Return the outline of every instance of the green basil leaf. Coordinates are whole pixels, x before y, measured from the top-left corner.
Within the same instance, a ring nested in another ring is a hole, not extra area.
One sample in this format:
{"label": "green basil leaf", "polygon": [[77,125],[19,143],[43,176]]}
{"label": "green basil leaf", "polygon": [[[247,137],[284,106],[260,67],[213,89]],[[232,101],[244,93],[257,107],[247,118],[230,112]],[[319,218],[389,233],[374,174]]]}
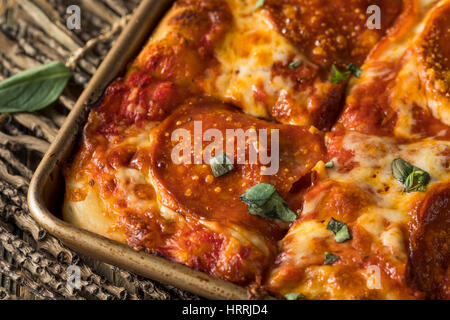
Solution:
{"label": "green basil leaf", "polygon": [[296,220],[297,216],[288,206],[285,200],[276,192],[276,188],[272,185],[267,183],[261,183],[249,189],[244,195],[240,197],[240,200],[246,203],[249,207],[248,212],[254,215],[269,219],[278,219],[287,222],[292,222]]}
{"label": "green basil leaf", "polygon": [[253,11],[255,11],[264,5],[265,1],[266,0],[258,0],[255,5],[253,9]]}
{"label": "green basil leaf", "polygon": [[351,239],[351,236],[347,225],[344,225],[335,235],[335,241],[339,243],[341,243]]}
{"label": "green basil leaf", "polygon": [[407,190],[409,190],[413,187],[414,183],[414,168],[413,170],[407,177],[404,183],[405,188],[405,192]]}
{"label": "green basil leaf", "polygon": [[277,219],[281,220],[285,222],[292,222],[297,219],[297,215],[289,208],[287,204],[278,193],[275,192],[269,200],[262,206],[250,205],[249,208],[249,213],[258,216],[268,219]]}
{"label": "green basil leaf", "polygon": [[335,235],[335,241],[340,243],[351,239],[351,236],[347,225],[343,222],[337,220],[333,218],[331,218],[326,228],[332,231]]}
{"label": "green basil leaf", "polygon": [[357,78],[359,78],[360,77],[362,73],[362,69],[352,63],[348,65],[348,70]]}
{"label": "green basil leaf", "polygon": [[419,191],[423,192],[426,191],[426,187],[430,181],[431,177],[429,173],[413,165],[402,159],[398,158],[392,162],[392,174],[399,182],[403,183],[405,187],[404,192],[414,192]]}
{"label": "green basil leaf", "polygon": [[333,263],[339,259],[339,256],[333,254],[328,252],[325,252],[325,258],[324,263],[325,265],[329,265]]}
{"label": "green basil leaf", "polygon": [[346,225],[345,223],[337,220],[333,218],[331,218],[327,225],[327,229],[332,231],[335,234],[337,234],[342,227]]}
{"label": "green basil leaf", "polygon": [[430,182],[431,178],[429,174],[428,173],[421,170],[416,167],[414,167],[413,172],[410,174],[405,182],[405,192],[414,192],[418,191],[422,192],[426,191],[426,186]]}
{"label": "green basil leaf", "polygon": [[295,69],[299,66],[301,65],[302,61],[297,61],[290,63],[289,66],[290,69]]}
{"label": "green basil leaf", "polygon": [[46,107],[58,99],[65,87],[72,74],[70,70],[62,62],[53,62],[51,63],[30,69],[15,75],[0,83],[0,112],[4,113],[25,112],[30,112],[42,109]]}
{"label": "green basil leaf", "polygon": [[285,299],[288,300],[297,300],[304,299],[306,296],[300,293],[289,293],[285,295]]}
{"label": "green basil leaf", "polygon": [[234,167],[233,163],[226,153],[222,153],[210,159],[210,164],[213,175],[217,178],[222,176],[230,172],[234,169]]}
{"label": "green basil leaf", "polygon": [[401,158],[398,158],[393,161],[391,165],[393,177],[403,184],[406,180],[413,170],[413,166],[409,163]]}
{"label": "green basil leaf", "polygon": [[271,184],[267,183],[260,183],[254,186],[246,191],[247,192],[238,199],[244,202],[250,206],[255,205],[253,206],[261,207],[269,200],[276,191],[276,187]]}
{"label": "green basil leaf", "polygon": [[334,163],[335,162],[331,161],[329,162],[328,162],[325,164],[325,168],[332,169],[330,168],[334,168]]}
{"label": "green basil leaf", "polygon": [[339,70],[337,68],[334,64],[332,67],[332,71],[333,73],[330,80],[332,84],[337,84],[343,81],[347,80],[350,75],[350,71],[342,72]]}

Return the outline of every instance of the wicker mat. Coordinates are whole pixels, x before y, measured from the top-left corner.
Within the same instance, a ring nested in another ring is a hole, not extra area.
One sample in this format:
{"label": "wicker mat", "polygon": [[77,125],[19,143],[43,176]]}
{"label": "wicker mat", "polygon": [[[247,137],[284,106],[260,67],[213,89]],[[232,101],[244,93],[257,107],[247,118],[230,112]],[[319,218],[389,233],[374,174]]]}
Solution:
{"label": "wicker mat", "polygon": [[[129,18],[140,0],[0,0],[0,81],[24,69],[55,60],[63,61],[74,70],[74,78],[56,104],[38,113],[28,114],[0,115],[0,299],[198,299],[198,297],[175,288],[140,277],[128,271],[79,255],[63,245],[55,238],[45,232],[29,215],[26,200],[28,184],[33,172],[77,98]],[[66,28],[67,7],[71,5],[78,5],[81,9],[82,29],[71,31]],[[66,285],[68,277],[67,267],[72,264],[79,265],[81,272],[81,290],[74,290]]]}

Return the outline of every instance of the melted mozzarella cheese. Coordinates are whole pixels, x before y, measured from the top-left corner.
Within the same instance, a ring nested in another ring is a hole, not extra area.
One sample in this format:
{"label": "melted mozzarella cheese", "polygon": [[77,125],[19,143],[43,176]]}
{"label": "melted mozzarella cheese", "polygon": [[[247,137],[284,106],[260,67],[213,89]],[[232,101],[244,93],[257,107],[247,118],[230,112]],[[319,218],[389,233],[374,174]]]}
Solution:
{"label": "melted mozzarella cheese", "polygon": [[272,66],[278,62],[284,65],[294,61],[299,61],[312,65],[288,40],[276,31],[273,24],[263,11],[253,11],[253,1],[227,0],[232,11],[234,20],[232,29],[226,36],[223,42],[215,51],[216,57],[219,61],[221,66],[221,72],[218,78],[206,90],[212,94],[224,100],[232,102],[242,107],[249,114],[260,117],[268,117],[266,107],[254,97],[255,90],[262,89],[270,96],[284,99],[288,96],[301,100],[306,100],[308,92],[293,92],[294,85],[291,80],[280,76],[272,77]]}
{"label": "melted mozzarella cheese", "polygon": [[[368,58],[362,67],[364,71],[359,79],[355,78],[350,81],[348,92],[350,102],[353,93],[357,88],[371,82],[376,82],[382,79],[391,83],[392,90],[389,97],[389,106],[396,114],[398,118],[394,130],[395,136],[408,139],[413,138],[421,138],[420,134],[413,131],[415,120],[413,116],[413,108],[418,107],[431,110],[434,117],[450,126],[450,109],[447,101],[444,102],[431,92],[421,80],[420,73],[426,72],[420,66],[417,44],[434,11],[447,2],[447,0],[416,0],[417,7],[400,31],[396,31],[380,43]],[[400,66],[399,70],[395,72],[393,66]]]}
{"label": "melted mozzarella cheese", "polygon": [[99,196],[99,194],[93,191],[89,191],[84,199],[80,201],[71,201],[67,199],[64,201],[63,210],[63,216],[64,220],[74,225],[97,234],[99,234],[122,243],[126,243],[126,238],[124,234],[116,230],[115,229],[117,217],[110,211],[105,208],[105,203]]}
{"label": "melted mozzarella cheese", "polygon": [[406,245],[402,234],[396,229],[386,229],[386,222],[391,226],[406,226],[411,220],[409,203],[414,202],[416,198],[421,196],[421,193],[403,193],[404,186],[393,177],[391,165],[394,159],[401,158],[426,171],[431,175],[430,188],[432,184],[450,180],[450,172],[447,167],[448,159],[448,152],[450,148],[450,142],[431,139],[425,139],[418,142],[406,144],[396,144],[394,140],[383,137],[369,136],[357,133],[347,133],[343,143],[343,148],[354,152],[354,159],[358,164],[349,172],[343,173],[338,170],[330,170],[330,178],[337,181],[356,184],[370,195],[375,201],[377,205],[366,209],[359,218],[358,223],[362,226],[385,246],[387,246],[398,255],[406,258]]}
{"label": "melted mozzarella cheese", "polygon": [[[355,132],[347,132],[342,143],[342,148],[352,153],[352,161],[356,163],[351,171],[341,170],[343,165],[337,158],[334,159],[335,167],[328,170],[328,181],[345,185],[359,186],[373,202],[365,205],[357,212],[351,213],[358,218],[351,224],[353,230],[364,230],[365,237],[369,236],[371,255],[383,261],[387,261],[385,265],[354,266],[351,272],[354,289],[348,290],[341,284],[345,279],[344,275],[336,276],[342,266],[323,266],[323,258],[317,255],[324,251],[341,250],[349,249],[343,244],[328,244],[333,234],[325,228],[328,220],[324,221],[320,211],[334,204],[333,194],[326,198],[323,192],[307,194],[304,202],[302,216],[304,220],[293,225],[281,243],[282,253],[281,263],[272,272],[269,284],[276,286],[284,280],[279,280],[293,268],[305,268],[302,280],[293,284],[284,284],[279,291],[286,293],[290,291],[304,293],[307,297],[333,299],[370,297],[373,293],[377,298],[394,299],[405,298],[402,292],[395,289],[395,280],[390,279],[386,268],[392,268],[401,277],[408,258],[408,241],[405,231],[413,218],[411,214],[412,205],[424,195],[420,192],[412,193],[403,192],[404,186],[392,176],[391,164],[394,159],[402,158],[430,173],[432,178],[429,186],[444,181],[450,181],[450,172],[447,168],[450,148],[450,141],[442,141],[431,139],[425,139],[417,142],[400,144],[396,139],[366,135]],[[349,199],[347,201],[358,201],[358,199]],[[350,241],[346,245],[353,245]],[[326,286],[320,285],[324,281]],[[324,243],[328,243],[324,249]]]}
{"label": "melted mozzarella cheese", "polygon": [[286,236],[284,240],[287,244],[284,249],[288,250],[289,252],[293,254],[295,264],[302,264],[304,259],[305,260],[311,257],[311,252],[315,252],[317,241],[330,237],[330,232],[325,228],[324,224],[314,220],[309,220],[299,225],[295,228],[291,228],[289,232]]}

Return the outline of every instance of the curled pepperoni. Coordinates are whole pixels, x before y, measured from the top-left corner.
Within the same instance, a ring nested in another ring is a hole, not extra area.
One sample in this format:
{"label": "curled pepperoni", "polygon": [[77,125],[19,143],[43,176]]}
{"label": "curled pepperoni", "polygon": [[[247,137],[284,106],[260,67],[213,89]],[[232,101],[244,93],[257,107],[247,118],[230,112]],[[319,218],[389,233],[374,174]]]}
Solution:
{"label": "curled pepperoni", "polygon": [[108,88],[91,115],[88,128],[93,137],[98,133],[106,135],[118,135],[131,125],[136,124],[154,121],[161,121],[184,101],[191,94],[188,90],[177,85],[173,82],[159,80],[141,71],[136,71],[125,79],[119,79],[113,82]]}
{"label": "curled pepperoni", "polygon": [[450,3],[446,3],[433,13],[433,17],[427,25],[425,30],[418,45],[419,59],[421,65],[425,72],[421,74],[425,83],[429,85],[430,90],[449,99],[450,95],[450,21],[448,17],[450,16]]}
{"label": "curled pepperoni", "polygon": [[[394,22],[403,9],[403,0],[335,0],[331,1],[319,0],[266,0],[266,6],[279,31],[300,48],[301,48],[311,61],[323,67],[328,68],[334,63],[343,66],[352,63],[361,65],[370,51],[378,42]],[[377,5],[381,12],[381,29],[370,29],[366,26],[370,16],[367,12],[370,5]]]}
{"label": "curled pepperoni", "polygon": [[425,199],[422,203],[418,211],[416,229],[413,233],[410,246],[410,258],[407,267],[409,284],[424,292],[426,297],[430,299],[450,299],[450,222],[450,184],[440,184],[429,191]]}

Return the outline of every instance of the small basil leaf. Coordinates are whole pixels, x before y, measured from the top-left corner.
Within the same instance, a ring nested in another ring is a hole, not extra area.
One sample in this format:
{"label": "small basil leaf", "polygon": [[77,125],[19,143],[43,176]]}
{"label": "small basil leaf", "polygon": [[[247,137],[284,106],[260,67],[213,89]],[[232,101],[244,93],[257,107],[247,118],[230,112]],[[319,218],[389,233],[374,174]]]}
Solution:
{"label": "small basil leaf", "polygon": [[304,299],[306,296],[300,293],[289,293],[285,295],[285,299],[288,300],[297,300]]}
{"label": "small basil leaf", "polygon": [[333,254],[328,252],[325,252],[325,258],[324,263],[325,265],[329,265],[333,263],[339,259],[339,256]]}
{"label": "small basil leaf", "polygon": [[270,219],[277,219],[281,220],[285,222],[292,222],[297,219],[297,215],[290,209],[285,201],[281,197],[276,191],[269,200],[262,206],[250,205],[249,208],[249,213],[263,218]]}
{"label": "small basil leaf", "polygon": [[297,215],[288,207],[288,205],[284,199],[276,192],[275,192],[271,199],[269,201],[272,206],[273,206],[276,213],[277,218],[285,222],[292,222],[296,220],[297,219]]}
{"label": "small basil leaf", "polygon": [[297,61],[290,63],[289,66],[290,69],[295,69],[299,66],[301,65],[302,61]]}
{"label": "small basil leaf", "polygon": [[336,233],[335,237],[335,241],[339,243],[341,243],[351,239],[351,234],[350,236],[349,230],[347,225],[345,225]]}
{"label": "small basil leaf", "polygon": [[410,174],[405,182],[405,191],[409,193],[412,192],[420,191],[422,192],[426,191],[426,187],[431,179],[430,175],[428,173],[421,170],[416,167],[414,167],[413,172]]}
{"label": "small basil leaf", "polygon": [[334,168],[334,163],[335,162],[331,161],[329,162],[328,162],[325,164],[325,168],[332,169],[330,168]]}
{"label": "small basil leaf", "polygon": [[398,158],[393,161],[392,166],[392,174],[399,182],[403,183],[405,187],[404,191],[407,192],[426,191],[426,187],[431,180],[431,176],[425,171],[413,165],[402,159]]}
{"label": "small basil leaf", "polygon": [[255,5],[253,9],[255,11],[264,5],[265,1],[266,0],[258,0]]}
{"label": "small basil leaf", "polygon": [[19,73],[0,83],[0,112],[4,113],[25,112],[37,111],[46,107],[58,99],[72,74],[70,70],[62,62],[53,62],[48,64],[33,68]]}
{"label": "small basil leaf", "polygon": [[413,170],[413,166],[409,163],[401,158],[398,158],[393,161],[391,166],[392,168],[392,173],[395,179],[396,179],[402,183],[405,183],[406,180]]}
{"label": "small basil leaf", "polygon": [[234,167],[233,163],[226,153],[222,153],[210,159],[210,164],[213,175],[217,178],[222,176],[230,172],[234,169]]}
{"label": "small basil leaf", "polygon": [[342,227],[346,225],[345,223],[334,219],[335,218],[331,218],[326,228],[329,230],[330,230],[336,235]]}
{"label": "small basil leaf", "polygon": [[360,68],[356,65],[352,63],[348,65],[348,70],[357,78],[359,78],[360,77],[362,73],[362,69]]}
{"label": "small basil leaf", "polygon": [[277,218],[277,214],[274,203],[273,203],[269,200],[264,206],[250,205],[249,206],[248,212],[252,214],[263,218],[270,219],[275,219]]}
{"label": "small basil leaf", "polygon": [[276,187],[271,184],[267,183],[260,183],[254,186],[246,191],[247,192],[238,199],[244,202],[250,206],[255,205],[253,206],[261,207],[269,200],[276,191]]}
{"label": "small basil leaf", "polygon": [[407,190],[409,190],[413,187],[414,183],[414,168],[413,170],[407,177],[404,183],[405,188],[405,192]]}
{"label": "small basil leaf", "polygon": [[286,202],[276,191],[275,186],[267,183],[261,183],[249,189],[244,195],[240,197],[240,200],[246,203],[249,207],[248,212],[257,216],[268,219],[278,219],[287,222],[292,222],[296,220],[297,216],[288,206]]}
{"label": "small basil leaf", "polygon": [[343,81],[347,80],[347,79],[350,75],[350,71],[342,72],[334,65],[332,67],[332,73],[333,73],[330,80],[332,84],[337,84]]}
{"label": "small basil leaf", "polygon": [[327,225],[327,229],[332,231],[335,235],[335,241],[340,243],[351,239],[351,236],[347,225],[343,222],[337,220],[333,218],[332,217]]}

